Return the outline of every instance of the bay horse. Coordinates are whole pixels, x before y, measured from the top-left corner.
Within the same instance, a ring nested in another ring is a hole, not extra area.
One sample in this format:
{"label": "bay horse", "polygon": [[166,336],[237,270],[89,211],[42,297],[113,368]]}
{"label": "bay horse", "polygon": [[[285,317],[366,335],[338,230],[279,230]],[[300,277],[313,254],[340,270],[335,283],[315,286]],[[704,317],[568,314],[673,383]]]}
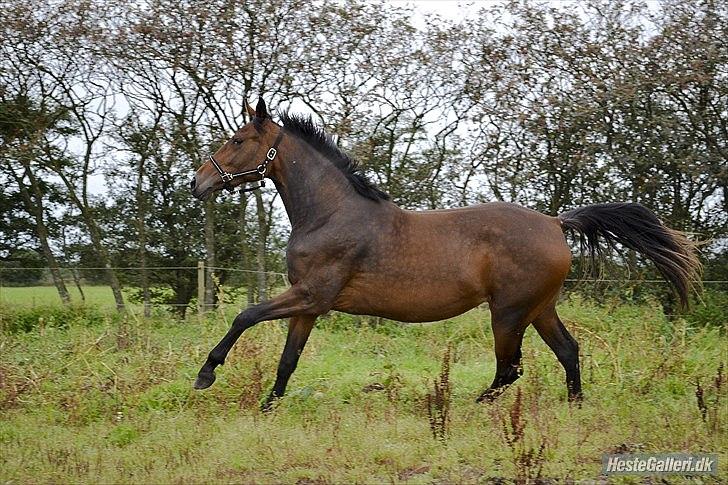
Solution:
{"label": "bay horse", "polygon": [[564,232],[575,232],[583,249],[593,258],[601,255],[600,245],[609,247],[618,244],[639,252],[652,261],[685,306],[701,267],[693,243],[682,233],[665,227],[654,213],[638,203],[616,203],[589,205],[551,217],[512,203],[495,202],[444,210],[411,211],[401,209],[361,173],[355,164],[310,117],[281,113],[281,125],[274,122],[261,98],[254,110],[247,106],[251,119],[197,170],[189,186],[194,196],[202,200],[219,190],[270,179],[280,195],[292,226],[286,254],[289,289],[274,298],[250,307],[235,318],[229,331],[210,352],[193,385],[198,389],[208,388],[216,380],[215,368],[223,364],[233,345],[245,330],[263,321],[290,318],[287,337],[273,387],[262,407],[266,411],[283,395],[317,317],[332,310],[376,316],[406,322],[430,322],[454,317],[485,302],[489,304],[497,365],[493,382],[476,400],[492,401],[521,376],[521,345],[525,329],[532,324],[565,369],[569,401],[582,399],[578,345],[556,313],[557,299],[570,268],[572,255]]}

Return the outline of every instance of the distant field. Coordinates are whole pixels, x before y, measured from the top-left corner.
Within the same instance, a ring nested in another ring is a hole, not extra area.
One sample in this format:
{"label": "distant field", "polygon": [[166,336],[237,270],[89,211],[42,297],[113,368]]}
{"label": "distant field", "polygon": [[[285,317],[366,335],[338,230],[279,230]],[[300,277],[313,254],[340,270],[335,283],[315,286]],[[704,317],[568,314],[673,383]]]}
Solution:
{"label": "distant field", "polygon": [[[0,303],[4,304],[28,306],[38,306],[61,303],[57,290],[54,286],[34,286],[32,287],[0,287]],[[115,303],[111,289],[107,286],[82,286],[87,303],[102,306],[114,307]],[[81,302],[81,298],[78,289],[74,286],[69,286],[68,289],[74,302]]]}
{"label": "distant field", "polygon": [[[263,323],[243,334],[210,390],[194,391],[190,384],[209,350],[229,328],[232,315],[212,312],[204,323],[192,318],[184,322],[161,316],[148,320],[111,313],[66,322],[53,318],[53,324],[23,333],[0,333],[0,483],[56,482],[65,483],[458,483],[513,482],[601,480],[601,454],[613,452],[718,452],[719,475],[692,480],[681,477],[619,479],[617,483],[725,483],[728,479],[728,431],[725,322],[703,327],[691,326],[684,320],[667,321],[656,306],[618,305],[601,307],[574,299],[560,306],[563,319],[580,343],[585,400],[581,408],[566,402],[563,370],[533,329],[526,331],[523,353],[524,376],[493,405],[475,404],[474,399],[491,381],[495,365],[492,336],[486,311],[479,309],[448,321],[425,325],[403,325],[389,322],[373,327],[338,313],[323,319],[314,331],[289,386],[289,393],[271,415],[260,415],[257,404],[271,386],[285,338],[284,322]],[[448,344],[452,348],[450,425],[445,443],[432,438],[426,403]],[[702,391],[702,402],[695,398],[698,382]]]}
{"label": "distant field", "polygon": [[[60,304],[61,300],[55,287],[51,286],[9,287],[0,286],[0,304],[12,307],[34,307]],[[109,309],[115,308],[115,303],[112,291],[109,286],[93,286],[83,285],[82,289],[84,293],[86,303],[102,308]],[[223,297],[228,306],[239,309],[246,306],[247,300],[245,293],[239,289],[233,290],[224,287],[225,293]],[[132,288],[123,288],[123,292],[127,306],[132,307],[142,307],[141,302],[130,302],[129,298]],[[73,303],[82,303],[78,289],[74,286],[67,286]],[[273,290],[274,295],[285,290],[284,286]],[[169,308],[162,302],[154,306]]]}

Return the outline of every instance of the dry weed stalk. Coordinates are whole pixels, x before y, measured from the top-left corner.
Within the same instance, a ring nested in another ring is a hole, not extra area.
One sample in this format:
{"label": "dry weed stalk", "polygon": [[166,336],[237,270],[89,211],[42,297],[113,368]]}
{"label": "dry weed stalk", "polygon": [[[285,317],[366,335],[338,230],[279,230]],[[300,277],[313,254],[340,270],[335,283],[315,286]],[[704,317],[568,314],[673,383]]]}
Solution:
{"label": "dry weed stalk", "polygon": [[451,345],[448,346],[443,356],[441,371],[439,377],[433,381],[433,390],[426,395],[426,403],[431,430],[434,438],[444,442],[449,434],[451,395],[450,368],[451,356]]}
{"label": "dry weed stalk", "polygon": [[699,379],[697,380],[695,393],[697,406],[701,414],[702,421],[706,423],[711,431],[716,432],[720,427],[720,422],[722,408],[720,403],[722,395],[725,391],[723,384],[724,382],[724,364],[721,362],[710,384],[705,388],[702,387]]}
{"label": "dry weed stalk", "polygon": [[[517,387],[515,399],[508,410],[508,416],[503,415],[496,407],[495,412],[500,422],[503,438],[506,444],[511,451],[512,459],[515,469],[515,483],[529,483],[542,477],[542,472],[545,461],[546,438],[542,433],[537,445],[533,445],[527,438],[528,421],[525,415],[525,408],[521,389]],[[531,414],[537,414],[535,401],[531,408]]]}

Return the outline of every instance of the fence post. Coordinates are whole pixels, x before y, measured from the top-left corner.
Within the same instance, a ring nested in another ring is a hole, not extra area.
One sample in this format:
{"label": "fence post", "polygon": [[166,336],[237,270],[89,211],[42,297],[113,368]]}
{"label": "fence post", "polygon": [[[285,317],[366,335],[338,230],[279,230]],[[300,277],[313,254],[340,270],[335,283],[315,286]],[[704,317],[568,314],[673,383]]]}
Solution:
{"label": "fence post", "polygon": [[198,313],[201,317],[204,312],[205,292],[205,265],[204,261],[198,261],[197,268],[197,285],[198,309]]}

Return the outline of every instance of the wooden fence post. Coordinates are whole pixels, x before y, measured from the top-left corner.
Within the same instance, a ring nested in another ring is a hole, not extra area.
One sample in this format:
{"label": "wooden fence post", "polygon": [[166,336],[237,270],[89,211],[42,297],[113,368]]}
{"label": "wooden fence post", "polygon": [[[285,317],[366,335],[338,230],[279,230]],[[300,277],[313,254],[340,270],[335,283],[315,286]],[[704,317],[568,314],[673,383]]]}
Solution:
{"label": "wooden fence post", "polygon": [[205,297],[205,265],[204,261],[198,261],[197,270],[197,286],[198,308],[198,312],[199,316],[203,315],[205,308],[204,309]]}

